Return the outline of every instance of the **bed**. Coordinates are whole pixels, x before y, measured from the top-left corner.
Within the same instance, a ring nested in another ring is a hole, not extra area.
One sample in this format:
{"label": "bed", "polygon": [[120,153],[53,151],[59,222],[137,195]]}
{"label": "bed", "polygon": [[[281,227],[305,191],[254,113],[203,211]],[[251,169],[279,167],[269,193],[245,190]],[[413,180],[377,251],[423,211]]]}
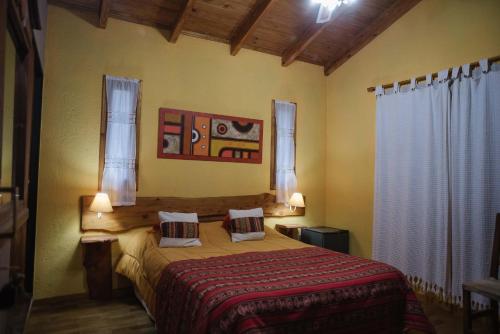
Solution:
{"label": "bed", "polygon": [[[126,277],[133,283],[137,294],[150,315],[156,322],[158,333],[371,333],[434,332],[419,303],[402,273],[385,264],[308,245],[282,235],[266,226],[266,236],[264,240],[233,243],[219,220],[199,224],[202,247],[178,248],[158,248],[160,235],[151,227],[134,228],[120,243],[123,253],[116,267],[116,272]],[[130,221],[140,218],[149,222],[157,221],[138,207],[139,215],[130,215],[132,209],[123,208],[130,213],[115,213],[117,221],[100,224],[111,228],[118,221]],[[226,206],[234,207],[234,203],[225,203],[218,213],[227,212]],[[154,205],[147,204],[148,211],[158,210]],[[210,208],[207,217],[217,217]],[[258,203],[253,201],[242,206],[250,207]],[[200,208],[202,220],[209,221],[204,219],[205,213]]]}
{"label": "bed", "polygon": [[402,333],[406,328],[429,333],[433,331],[417,300],[400,272],[384,264],[307,245],[282,235],[266,227],[266,240],[232,243],[221,222],[200,224],[200,236],[203,246],[188,248],[158,248],[158,233],[150,229],[137,231],[124,248],[124,253],[115,270],[130,279],[151,316],[156,318],[158,333],[296,333],[319,332],[352,333]]}

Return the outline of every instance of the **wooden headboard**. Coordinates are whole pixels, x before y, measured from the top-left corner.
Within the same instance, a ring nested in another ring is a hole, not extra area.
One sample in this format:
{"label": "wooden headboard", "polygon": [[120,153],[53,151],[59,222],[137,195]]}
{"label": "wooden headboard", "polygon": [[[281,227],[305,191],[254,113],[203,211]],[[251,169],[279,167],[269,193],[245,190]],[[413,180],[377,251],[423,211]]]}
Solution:
{"label": "wooden headboard", "polygon": [[196,212],[200,222],[223,220],[229,209],[247,209],[259,207],[263,208],[265,217],[305,216],[305,208],[297,208],[293,213],[282,204],[278,204],[274,195],[267,193],[256,195],[221,197],[193,198],[163,197],[137,197],[135,206],[114,207],[114,212],[110,213],[105,213],[99,220],[96,213],[89,211],[89,208],[94,196],[81,196],[81,231],[101,231],[116,232],[125,231],[137,227],[154,225],[158,223],[158,211],[183,212]]}

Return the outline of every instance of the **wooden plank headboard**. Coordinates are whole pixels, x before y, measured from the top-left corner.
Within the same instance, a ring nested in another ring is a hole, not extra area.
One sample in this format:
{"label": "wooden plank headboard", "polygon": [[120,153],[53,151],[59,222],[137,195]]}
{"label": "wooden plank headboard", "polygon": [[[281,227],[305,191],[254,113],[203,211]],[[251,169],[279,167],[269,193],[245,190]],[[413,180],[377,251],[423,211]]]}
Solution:
{"label": "wooden plank headboard", "polygon": [[292,212],[282,204],[278,204],[274,195],[267,193],[257,195],[218,197],[195,198],[161,197],[138,197],[135,206],[114,207],[114,212],[110,213],[106,213],[98,220],[96,213],[89,211],[89,208],[94,196],[81,196],[81,230],[84,231],[96,230],[114,232],[125,231],[137,227],[154,225],[158,223],[158,211],[191,212],[197,212],[200,222],[223,220],[229,209],[247,209],[259,207],[263,208],[265,217],[305,216],[305,208],[297,208],[296,211]]}

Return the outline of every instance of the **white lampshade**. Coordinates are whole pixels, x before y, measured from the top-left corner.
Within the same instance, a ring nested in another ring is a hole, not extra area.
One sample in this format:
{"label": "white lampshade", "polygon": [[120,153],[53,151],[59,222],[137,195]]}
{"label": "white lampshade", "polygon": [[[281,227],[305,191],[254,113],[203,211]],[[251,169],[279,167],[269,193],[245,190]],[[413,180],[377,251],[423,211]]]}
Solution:
{"label": "white lampshade", "polygon": [[291,197],[288,204],[292,207],[305,207],[304,199],[302,194],[297,192],[295,192]]}
{"label": "white lampshade", "polygon": [[99,192],[95,196],[95,197],[92,202],[89,209],[90,211],[100,213],[113,212],[113,210],[108,194]]}

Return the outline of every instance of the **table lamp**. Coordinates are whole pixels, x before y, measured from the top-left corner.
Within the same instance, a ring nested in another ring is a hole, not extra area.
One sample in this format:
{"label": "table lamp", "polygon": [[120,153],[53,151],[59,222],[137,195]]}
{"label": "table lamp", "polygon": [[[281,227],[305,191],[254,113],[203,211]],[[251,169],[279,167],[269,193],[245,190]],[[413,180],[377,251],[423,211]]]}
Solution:
{"label": "table lamp", "polygon": [[99,220],[102,216],[102,212],[103,213],[113,212],[113,210],[109,197],[107,193],[98,192],[95,196],[90,206],[89,210],[93,212],[97,212],[97,217]]}
{"label": "table lamp", "polygon": [[298,192],[294,192],[296,193],[293,193],[290,199],[288,204],[291,212],[293,212],[295,211],[297,207],[305,207],[304,199],[302,194]]}

